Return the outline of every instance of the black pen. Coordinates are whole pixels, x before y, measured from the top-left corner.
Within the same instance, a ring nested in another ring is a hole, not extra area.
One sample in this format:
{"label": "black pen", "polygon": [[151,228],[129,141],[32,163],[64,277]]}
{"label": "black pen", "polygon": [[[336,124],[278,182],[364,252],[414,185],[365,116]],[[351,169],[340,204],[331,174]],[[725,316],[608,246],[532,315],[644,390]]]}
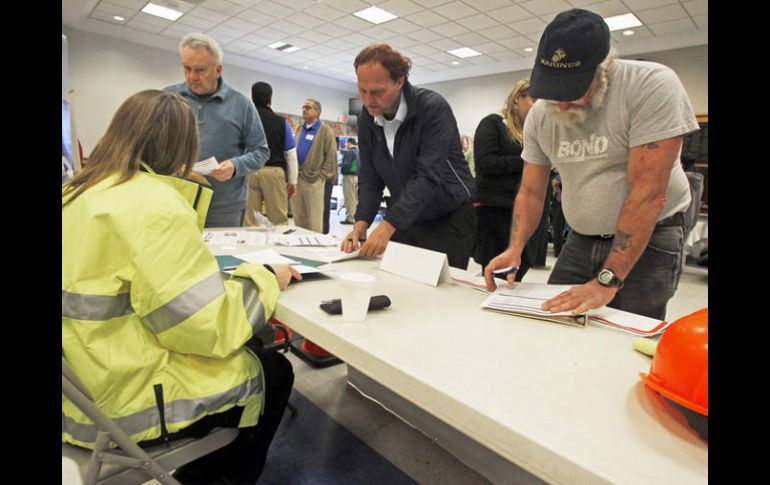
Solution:
{"label": "black pen", "polygon": [[290,234],[296,231],[295,230],[295,229],[289,229],[285,231],[281,234],[287,235],[285,234]]}

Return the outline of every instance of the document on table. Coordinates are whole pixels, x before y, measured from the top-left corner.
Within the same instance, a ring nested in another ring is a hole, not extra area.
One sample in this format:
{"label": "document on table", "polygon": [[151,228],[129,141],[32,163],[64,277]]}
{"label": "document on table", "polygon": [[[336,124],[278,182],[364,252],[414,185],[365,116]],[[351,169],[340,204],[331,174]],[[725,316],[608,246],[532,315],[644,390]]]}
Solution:
{"label": "document on table", "polygon": [[329,246],[338,246],[339,241],[328,235],[302,234],[295,234],[293,235],[279,235],[273,236],[272,240],[276,245],[291,246],[316,246],[320,247]]}
{"label": "document on table", "polygon": [[653,336],[663,332],[671,323],[605,306],[580,315],[573,315],[569,312],[554,313],[542,310],[541,307],[544,302],[571,288],[573,285],[554,285],[518,282],[513,288],[499,286],[482,304],[482,308],[533,318],[579,326],[585,326],[588,321],[638,336]]}
{"label": "document on table", "polygon": [[249,244],[262,246],[267,243],[267,234],[258,232],[256,231],[239,230],[235,231],[204,231],[202,236],[205,244],[229,244],[233,245],[240,244]]}
{"label": "document on table", "polygon": [[336,247],[329,247],[309,249],[307,251],[311,253],[321,260],[327,263],[331,263],[346,260],[357,258],[359,255],[360,249],[347,253]]}
{"label": "document on table", "polygon": [[195,163],[193,167],[193,171],[202,175],[207,175],[219,167],[219,163],[216,158],[213,156],[203,160]]}
{"label": "document on table", "polygon": [[586,313],[573,315],[569,312],[552,312],[541,309],[542,304],[560,293],[569,289],[572,285],[549,285],[530,283],[516,283],[513,288],[500,286],[482,303],[481,307],[490,310],[521,316],[581,327],[585,327],[588,319]]}

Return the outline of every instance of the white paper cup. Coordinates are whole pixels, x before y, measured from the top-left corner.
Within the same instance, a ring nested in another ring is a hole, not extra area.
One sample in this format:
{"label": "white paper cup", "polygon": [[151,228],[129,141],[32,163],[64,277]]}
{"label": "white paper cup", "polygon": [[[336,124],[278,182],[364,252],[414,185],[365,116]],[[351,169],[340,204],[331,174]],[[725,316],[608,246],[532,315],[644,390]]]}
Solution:
{"label": "white paper cup", "polygon": [[342,273],[339,277],[342,288],[342,294],[341,299],[343,320],[353,322],[359,322],[364,320],[366,316],[375,279],[375,277],[366,273],[348,272]]}

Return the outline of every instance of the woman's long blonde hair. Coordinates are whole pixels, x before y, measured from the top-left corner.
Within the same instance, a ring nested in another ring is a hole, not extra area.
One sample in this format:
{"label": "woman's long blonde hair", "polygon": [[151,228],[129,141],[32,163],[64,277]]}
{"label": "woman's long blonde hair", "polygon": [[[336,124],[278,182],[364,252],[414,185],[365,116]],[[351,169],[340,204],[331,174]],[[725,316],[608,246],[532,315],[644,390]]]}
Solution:
{"label": "woman's long blonde hair", "polygon": [[529,78],[523,78],[516,83],[514,87],[508,95],[501,113],[505,119],[505,123],[508,128],[512,138],[520,145],[523,143],[523,129],[524,121],[520,117],[517,110],[518,98],[529,95],[527,92],[530,86]]}
{"label": "woman's long blonde hair", "polygon": [[198,156],[198,131],[196,117],[186,100],[177,94],[156,90],[145,90],[131,96],[118,108],[106,132],[99,141],[90,155],[88,163],[81,172],[65,185],[61,197],[69,196],[62,206],[69,204],[85,191],[113,174],[118,174],[116,185],[128,181],[139,171],[142,161],[149,165],[156,173],[164,175],[188,176]]}

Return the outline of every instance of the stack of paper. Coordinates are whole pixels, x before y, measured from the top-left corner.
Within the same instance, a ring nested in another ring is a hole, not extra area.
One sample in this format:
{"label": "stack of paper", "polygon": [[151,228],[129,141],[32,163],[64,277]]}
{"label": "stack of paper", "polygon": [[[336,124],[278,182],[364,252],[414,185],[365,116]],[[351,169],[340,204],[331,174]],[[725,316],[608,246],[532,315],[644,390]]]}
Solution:
{"label": "stack of paper", "polygon": [[554,313],[542,310],[541,306],[546,301],[569,289],[573,285],[552,285],[532,283],[516,283],[513,288],[500,286],[481,304],[482,308],[538,319],[584,327],[588,321],[638,336],[652,336],[662,333],[668,327],[669,322],[664,321],[608,307],[596,309],[584,314],[573,315],[569,312]]}
{"label": "stack of paper", "polygon": [[278,235],[273,237],[272,240],[275,244],[287,246],[316,246],[320,247],[327,246],[336,246],[340,243],[332,237],[327,235],[305,234],[298,234],[294,235]]}
{"label": "stack of paper", "polygon": [[193,171],[202,175],[207,175],[220,166],[215,156],[213,156],[202,161],[195,163],[193,167]]}

